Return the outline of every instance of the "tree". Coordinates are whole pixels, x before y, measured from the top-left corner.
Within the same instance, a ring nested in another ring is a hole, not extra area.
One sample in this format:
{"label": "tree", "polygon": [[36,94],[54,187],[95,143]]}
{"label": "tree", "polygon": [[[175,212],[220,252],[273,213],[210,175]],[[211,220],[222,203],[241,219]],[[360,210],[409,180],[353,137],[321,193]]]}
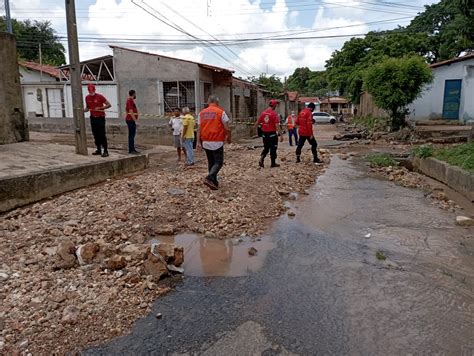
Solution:
{"label": "tree", "polygon": [[279,96],[283,91],[283,84],[280,79],[280,78],[275,75],[268,76],[264,74],[262,74],[257,78],[254,76],[246,78],[251,82],[262,86],[271,93],[272,96]]}
{"label": "tree", "polygon": [[423,58],[419,56],[413,56],[401,58],[387,58],[372,67],[366,71],[364,79],[364,88],[373,96],[375,104],[379,107],[389,112],[392,120],[392,129],[398,129],[404,125],[404,119],[407,113],[406,106],[413,102],[420,94],[424,86],[432,81],[433,76],[431,70],[428,66]]}
{"label": "tree", "polygon": [[298,91],[301,95],[312,96],[322,96],[326,95],[329,91],[329,85],[325,71],[312,71],[306,67],[302,67],[300,68],[296,68],[293,74],[290,75],[287,81],[287,90],[294,91]]}
{"label": "tree", "polygon": [[[12,19],[13,31],[17,39],[17,45],[19,58],[22,60],[39,62],[39,45],[41,42],[42,52],[42,59],[43,63],[58,66],[66,63],[65,54],[65,49],[55,31],[51,26],[50,21],[32,21],[30,20],[20,21]],[[6,24],[4,19],[0,16],[0,31],[6,31]]]}

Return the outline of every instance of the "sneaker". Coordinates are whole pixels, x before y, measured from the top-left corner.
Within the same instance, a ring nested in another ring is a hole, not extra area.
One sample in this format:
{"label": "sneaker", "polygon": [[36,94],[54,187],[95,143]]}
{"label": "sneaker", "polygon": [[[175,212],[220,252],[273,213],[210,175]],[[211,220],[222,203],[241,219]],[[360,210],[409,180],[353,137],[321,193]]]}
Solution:
{"label": "sneaker", "polygon": [[140,154],[140,152],[135,150],[128,153],[131,154],[137,154],[135,155]]}
{"label": "sneaker", "polygon": [[301,163],[301,161],[300,157],[297,157],[296,162],[297,163]]}
{"label": "sneaker", "polygon": [[314,164],[320,165],[324,163],[324,162],[319,159],[320,158],[315,158],[313,161]]}
{"label": "sneaker", "polygon": [[109,157],[108,151],[104,151],[101,156],[104,157]]}
{"label": "sneaker", "polygon": [[208,186],[211,190],[218,190],[218,185],[210,179],[206,177],[204,180],[204,184]]}
{"label": "sneaker", "polygon": [[271,168],[275,168],[280,167],[280,165],[276,163],[272,163],[274,164],[271,164]]}
{"label": "sneaker", "polygon": [[93,152],[92,155],[101,155],[101,153],[102,155],[101,150],[97,150]]}

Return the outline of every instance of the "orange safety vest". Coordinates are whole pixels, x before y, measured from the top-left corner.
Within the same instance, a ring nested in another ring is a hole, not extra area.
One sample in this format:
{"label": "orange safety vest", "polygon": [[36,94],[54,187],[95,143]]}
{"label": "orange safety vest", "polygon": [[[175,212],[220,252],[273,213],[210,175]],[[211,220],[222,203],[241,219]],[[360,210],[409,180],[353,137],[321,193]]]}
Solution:
{"label": "orange safety vest", "polygon": [[200,135],[202,141],[219,142],[224,142],[226,134],[224,126],[221,119],[224,112],[224,110],[219,107],[215,104],[209,104],[208,108],[202,110],[199,115],[200,119]]}
{"label": "orange safety vest", "polygon": [[288,129],[293,129],[296,119],[296,115],[295,117],[293,117],[290,115],[289,117],[288,115],[287,121],[288,121],[287,125]]}

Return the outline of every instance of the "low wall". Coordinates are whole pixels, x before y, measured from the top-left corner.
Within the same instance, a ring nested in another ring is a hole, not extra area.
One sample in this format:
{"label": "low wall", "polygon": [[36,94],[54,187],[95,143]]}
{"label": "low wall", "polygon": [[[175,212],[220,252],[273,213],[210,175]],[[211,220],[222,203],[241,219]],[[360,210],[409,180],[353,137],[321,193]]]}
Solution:
{"label": "low wall", "polygon": [[[173,139],[171,129],[169,128],[167,119],[144,119],[138,121],[136,141],[138,144],[169,145],[173,145]],[[74,130],[73,119],[69,118],[33,118],[28,120],[29,127],[30,131],[38,132],[59,133],[68,133],[73,134]],[[106,125],[107,137],[115,142],[120,141],[127,142],[128,138],[128,129],[125,121],[121,119],[107,118]],[[234,123],[231,125],[232,131],[232,137],[235,143],[241,139],[246,139],[250,138],[256,133],[252,126],[244,123]],[[90,121],[86,118],[86,130],[91,135]]]}
{"label": "low wall", "polygon": [[100,182],[113,177],[142,170],[148,167],[148,155],[140,155],[104,161],[70,166],[63,168],[16,176],[0,179],[0,213],[47,198],[52,196]]}
{"label": "low wall", "polygon": [[422,158],[415,157],[413,161],[413,165],[416,170],[445,184],[465,196],[472,202],[474,202],[474,175],[460,168],[434,158],[420,159]]}

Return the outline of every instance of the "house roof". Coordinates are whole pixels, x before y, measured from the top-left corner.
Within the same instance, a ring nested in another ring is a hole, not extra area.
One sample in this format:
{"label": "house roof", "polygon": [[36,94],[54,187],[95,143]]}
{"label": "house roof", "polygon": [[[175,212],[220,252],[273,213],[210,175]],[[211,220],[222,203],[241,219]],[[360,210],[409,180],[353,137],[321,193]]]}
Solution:
{"label": "house roof", "polygon": [[231,74],[235,72],[234,70],[207,64],[202,63],[183,59],[174,57],[167,56],[165,55],[147,52],[137,50],[113,45],[109,45],[109,47],[113,49],[115,48],[134,52],[144,54],[171,59],[196,64],[201,67],[204,68],[213,70],[217,72],[227,72]]}
{"label": "house roof", "polygon": [[306,103],[311,102],[316,103],[320,103],[320,99],[317,97],[299,97],[298,101],[302,103]]}
{"label": "house roof", "polygon": [[288,99],[290,101],[297,101],[298,99],[298,95],[299,95],[298,91],[287,91]]}
{"label": "house roof", "polygon": [[329,97],[321,99],[321,103],[329,103],[340,104],[344,104],[349,103],[349,100],[343,97]]}
{"label": "house roof", "polygon": [[53,66],[44,64],[40,64],[35,62],[31,62],[23,61],[18,63],[20,64],[19,65],[27,69],[39,72],[43,71],[42,72],[56,78],[60,78],[60,70],[57,68]]}
{"label": "house roof", "polygon": [[430,65],[431,68],[435,68],[440,67],[445,65],[449,65],[453,63],[459,62],[471,59],[474,59],[474,53],[473,53],[460,57],[454,58],[447,60],[435,63]]}

